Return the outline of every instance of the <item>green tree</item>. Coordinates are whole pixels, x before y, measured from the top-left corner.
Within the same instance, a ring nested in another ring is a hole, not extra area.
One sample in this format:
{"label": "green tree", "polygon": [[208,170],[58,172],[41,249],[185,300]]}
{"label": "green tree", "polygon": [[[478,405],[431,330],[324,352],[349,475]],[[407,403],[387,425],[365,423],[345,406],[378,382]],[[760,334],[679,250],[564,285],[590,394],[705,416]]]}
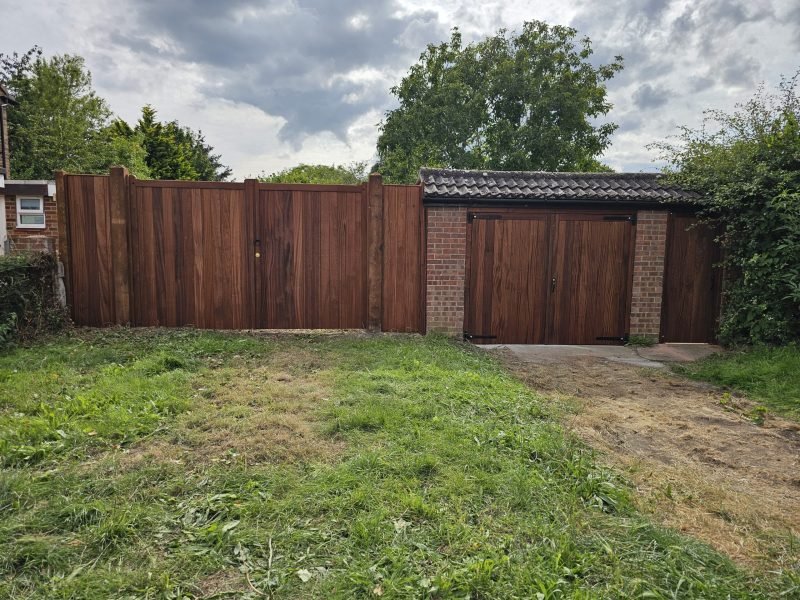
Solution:
{"label": "green tree", "polygon": [[702,220],[717,228],[724,257],[722,265],[726,278],[719,338],[726,344],[756,343],[785,343],[800,340],[800,100],[797,95],[798,75],[792,79],[783,81],[777,93],[765,93],[763,88],[747,103],[740,105],[731,113],[715,110],[707,111],[703,127],[698,130],[683,128],[676,142],[654,145],[670,164],[668,171],[675,182],[698,193],[696,202]]}
{"label": "green tree", "polygon": [[145,161],[153,178],[160,179],[223,181],[231,175],[231,169],[221,164],[219,155],[213,153],[213,147],[207,144],[201,132],[195,132],[175,121],[163,123],[158,121],[156,111],[151,105],[143,106],[141,116],[134,129],[123,123],[117,123],[117,129],[123,134],[129,136],[140,136],[145,152]]}
{"label": "green tree", "polygon": [[339,165],[303,164],[267,175],[262,175],[257,178],[261,181],[267,183],[298,183],[321,184],[357,184],[367,180],[367,162],[355,162],[348,165]]}
{"label": "green tree", "polygon": [[496,35],[474,44],[464,45],[459,31],[454,29],[449,43],[429,46],[401,82],[391,90],[399,101],[399,107],[387,112],[380,126],[378,149],[380,170],[390,181],[413,182],[421,166],[480,169],[539,170],[608,170],[597,159],[610,143],[610,137],[617,126],[609,122],[597,125],[597,120],[608,113],[612,105],[607,101],[605,83],[622,68],[622,58],[618,56],[609,64],[594,67],[589,61],[592,51],[589,38],[576,40],[576,29],[534,21],[525,23],[517,36],[501,29]]}
{"label": "green tree", "polygon": [[5,84],[16,97],[19,105],[8,111],[12,173],[16,178],[25,179],[50,178],[54,170],[63,169],[75,172],[93,172],[104,166],[108,138],[103,133],[111,113],[106,102],[91,89],[91,76],[81,57],[66,55],[44,59],[36,47],[21,57],[3,56]]}

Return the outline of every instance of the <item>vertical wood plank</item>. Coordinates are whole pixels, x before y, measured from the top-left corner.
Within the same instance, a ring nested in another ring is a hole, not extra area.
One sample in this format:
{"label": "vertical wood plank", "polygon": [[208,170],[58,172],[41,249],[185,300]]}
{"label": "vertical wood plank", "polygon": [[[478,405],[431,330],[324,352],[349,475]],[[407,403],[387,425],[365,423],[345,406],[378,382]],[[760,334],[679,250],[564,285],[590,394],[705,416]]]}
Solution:
{"label": "vertical wood plank", "polygon": [[111,241],[112,265],[114,288],[113,292],[114,300],[114,323],[119,324],[127,324],[131,321],[130,304],[130,280],[128,226],[129,190],[127,169],[123,167],[112,167],[110,171],[109,184],[111,223]]}
{"label": "vertical wood plank", "polygon": [[381,174],[374,173],[369,176],[367,189],[368,199],[368,245],[367,249],[368,257],[367,273],[368,289],[368,327],[372,332],[381,330],[382,308],[383,251],[384,247],[383,230],[383,184]]}

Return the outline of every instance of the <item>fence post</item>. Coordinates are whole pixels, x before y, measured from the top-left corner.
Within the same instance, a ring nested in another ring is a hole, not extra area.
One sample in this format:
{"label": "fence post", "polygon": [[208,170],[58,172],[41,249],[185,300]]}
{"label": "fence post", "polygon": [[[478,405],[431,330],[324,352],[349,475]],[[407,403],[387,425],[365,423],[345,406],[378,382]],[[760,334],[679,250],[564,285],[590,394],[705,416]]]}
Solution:
{"label": "fence post", "polygon": [[382,325],[383,299],[382,295],[383,287],[383,252],[384,248],[383,223],[383,187],[382,176],[378,173],[374,173],[369,176],[367,188],[368,202],[368,307],[368,330],[373,331],[380,331]]}
{"label": "fence post", "polygon": [[126,167],[115,166],[110,169],[109,191],[110,201],[111,229],[111,244],[114,290],[115,323],[121,325],[130,323],[131,319],[130,300],[130,272],[128,242],[128,210],[129,206],[128,193],[129,188],[128,183],[129,176]]}
{"label": "fence post", "polygon": [[72,304],[71,289],[70,275],[71,277],[70,264],[69,227],[66,184],[66,173],[62,170],[58,170],[54,172],[54,176],[56,187],[56,205],[58,225],[58,239],[56,256],[60,265],[59,272],[63,273],[62,278],[64,289],[64,298],[71,311]]}

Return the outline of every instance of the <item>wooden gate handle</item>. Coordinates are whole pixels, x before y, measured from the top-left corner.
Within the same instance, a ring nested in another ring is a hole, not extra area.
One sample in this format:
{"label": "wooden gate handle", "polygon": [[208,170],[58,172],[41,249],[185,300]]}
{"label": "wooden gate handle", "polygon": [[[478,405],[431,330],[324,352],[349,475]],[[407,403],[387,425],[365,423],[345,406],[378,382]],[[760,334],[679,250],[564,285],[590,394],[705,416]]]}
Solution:
{"label": "wooden gate handle", "polygon": [[551,282],[551,292],[554,292],[556,288],[556,277],[552,277]]}

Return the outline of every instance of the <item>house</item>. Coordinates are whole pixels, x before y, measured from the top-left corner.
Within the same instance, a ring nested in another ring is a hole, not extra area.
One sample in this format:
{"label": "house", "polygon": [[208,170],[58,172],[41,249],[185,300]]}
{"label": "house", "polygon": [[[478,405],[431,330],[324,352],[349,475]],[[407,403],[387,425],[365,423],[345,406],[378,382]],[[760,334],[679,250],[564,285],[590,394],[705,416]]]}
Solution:
{"label": "house", "polygon": [[40,180],[11,180],[11,162],[7,110],[18,103],[0,83],[0,255],[17,251],[38,251],[55,252],[58,234],[54,181]]}

